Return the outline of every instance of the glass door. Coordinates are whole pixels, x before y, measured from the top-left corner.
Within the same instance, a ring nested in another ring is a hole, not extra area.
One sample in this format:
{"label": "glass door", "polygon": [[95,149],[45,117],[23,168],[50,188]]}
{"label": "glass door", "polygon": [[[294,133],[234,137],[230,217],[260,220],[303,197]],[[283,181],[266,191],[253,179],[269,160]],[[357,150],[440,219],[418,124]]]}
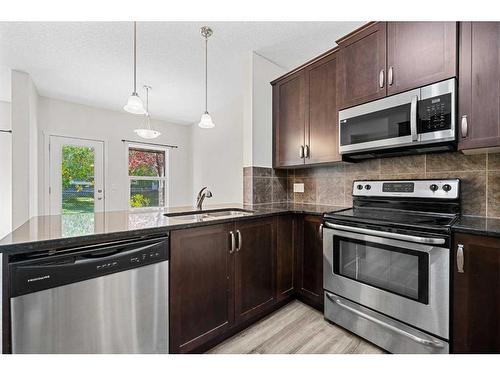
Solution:
{"label": "glass door", "polygon": [[49,152],[50,186],[49,191],[50,215],[59,214],[68,215],[95,212],[100,212],[104,210],[104,189],[103,142],[73,138],[51,136]]}
{"label": "glass door", "polygon": [[335,235],[333,239],[333,272],[338,275],[343,276],[361,283],[368,285],[423,303],[428,304],[429,272],[429,253],[384,244],[385,239],[381,238],[379,243],[344,237]]}

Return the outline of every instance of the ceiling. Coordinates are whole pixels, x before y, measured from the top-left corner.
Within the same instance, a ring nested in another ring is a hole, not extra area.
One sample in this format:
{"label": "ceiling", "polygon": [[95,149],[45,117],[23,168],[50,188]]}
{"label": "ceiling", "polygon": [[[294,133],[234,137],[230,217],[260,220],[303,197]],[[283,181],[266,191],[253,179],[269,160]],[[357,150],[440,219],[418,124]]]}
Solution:
{"label": "ceiling", "polygon": [[[245,84],[245,66],[252,50],[286,69],[290,69],[335,46],[335,40],[360,26],[361,22],[140,22],[137,26],[138,89],[145,84],[151,85],[150,108],[153,117],[182,124],[190,124],[198,120],[204,105],[204,42],[198,31],[202,25],[209,24],[215,33],[209,40],[209,110],[214,110],[227,104],[234,97],[241,94]],[[40,95],[115,110],[121,110],[132,90],[132,47],[133,27],[131,22],[0,22],[0,100],[10,101],[10,69],[25,71],[31,75]]]}

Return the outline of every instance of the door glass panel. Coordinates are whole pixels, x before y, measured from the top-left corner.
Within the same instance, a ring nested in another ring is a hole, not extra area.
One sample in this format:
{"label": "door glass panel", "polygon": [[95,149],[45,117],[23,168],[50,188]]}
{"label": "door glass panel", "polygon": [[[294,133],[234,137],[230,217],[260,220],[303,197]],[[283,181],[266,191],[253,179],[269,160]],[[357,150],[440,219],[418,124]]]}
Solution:
{"label": "door glass panel", "polygon": [[61,173],[62,181],[62,214],[72,214],[90,212],[94,212],[94,168],[95,152],[94,147],[70,145],[62,145],[62,152]]}
{"label": "door glass panel", "polygon": [[341,145],[348,145],[411,135],[410,122],[410,114],[411,104],[406,104],[363,115],[346,119],[341,122],[341,137],[340,141]]}
{"label": "door glass panel", "polygon": [[334,237],[334,273],[353,279],[358,281],[420,302],[427,303],[428,295],[428,254],[364,241]]}

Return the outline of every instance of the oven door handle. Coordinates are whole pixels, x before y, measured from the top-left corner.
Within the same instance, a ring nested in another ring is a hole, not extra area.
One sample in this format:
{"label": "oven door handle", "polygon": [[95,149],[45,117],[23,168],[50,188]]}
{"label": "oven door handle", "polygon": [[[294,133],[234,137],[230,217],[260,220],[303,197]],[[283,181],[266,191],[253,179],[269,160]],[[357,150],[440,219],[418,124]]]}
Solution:
{"label": "oven door handle", "polygon": [[440,348],[444,347],[443,343],[440,342],[419,337],[411,333],[401,329],[393,326],[370,315],[344,304],[337,298],[333,295],[327,292],[325,292],[328,299],[342,308],[385,328],[404,336],[420,344],[433,347]]}
{"label": "oven door handle", "polygon": [[365,234],[396,239],[406,241],[427,244],[432,244],[436,245],[443,244],[446,242],[444,238],[433,238],[408,235],[397,233],[387,232],[370,229],[349,226],[329,223],[325,221],[325,225],[330,228],[352,232]]}

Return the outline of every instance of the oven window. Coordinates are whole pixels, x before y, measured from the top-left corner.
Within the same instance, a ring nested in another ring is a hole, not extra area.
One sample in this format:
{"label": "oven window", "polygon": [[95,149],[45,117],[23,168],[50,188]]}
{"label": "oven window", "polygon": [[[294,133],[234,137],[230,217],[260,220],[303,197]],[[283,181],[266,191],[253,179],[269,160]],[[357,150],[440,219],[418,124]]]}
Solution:
{"label": "oven window", "polygon": [[341,136],[340,145],[348,145],[399,137],[411,135],[410,122],[410,114],[411,104],[405,104],[399,106],[390,108],[372,113],[350,118],[341,123]]}
{"label": "oven window", "polygon": [[404,249],[381,244],[334,236],[333,249],[334,273],[416,301],[428,304],[428,285],[429,259],[427,253]]}

